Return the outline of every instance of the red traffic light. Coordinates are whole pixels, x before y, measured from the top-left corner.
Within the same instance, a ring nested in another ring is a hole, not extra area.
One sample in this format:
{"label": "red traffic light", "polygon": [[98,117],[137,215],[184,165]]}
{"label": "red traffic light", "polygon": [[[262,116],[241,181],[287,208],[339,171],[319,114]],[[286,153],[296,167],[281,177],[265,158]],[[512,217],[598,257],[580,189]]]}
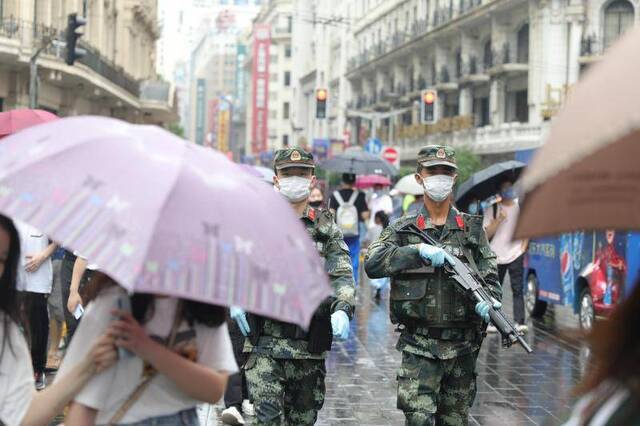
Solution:
{"label": "red traffic light", "polygon": [[433,91],[426,91],[423,95],[423,101],[427,104],[432,104],[435,102],[436,98],[436,93]]}
{"label": "red traffic light", "polygon": [[317,89],[316,94],[316,99],[319,101],[325,101],[327,98],[328,94],[326,89]]}

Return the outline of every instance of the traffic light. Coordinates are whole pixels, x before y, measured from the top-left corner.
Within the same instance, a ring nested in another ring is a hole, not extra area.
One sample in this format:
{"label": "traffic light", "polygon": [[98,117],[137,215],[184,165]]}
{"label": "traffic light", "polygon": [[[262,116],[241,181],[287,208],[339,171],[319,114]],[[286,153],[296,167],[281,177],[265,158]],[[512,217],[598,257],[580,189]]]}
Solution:
{"label": "traffic light", "polygon": [[85,18],[77,16],[76,12],[68,15],[68,22],[66,30],[66,52],[65,63],[72,66],[76,60],[82,57],[86,54],[86,50],[76,47],[78,39],[84,34],[76,31],[81,27],[87,24],[87,22]]}
{"label": "traffic light", "polygon": [[316,119],[326,119],[326,104],[328,95],[328,91],[325,89],[316,89]]}
{"label": "traffic light", "polygon": [[420,101],[421,109],[420,111],[421,121],[422,124],[434,124],[437,120],[437,91],[432,89],[426,89],[421,92],[421,103]]}

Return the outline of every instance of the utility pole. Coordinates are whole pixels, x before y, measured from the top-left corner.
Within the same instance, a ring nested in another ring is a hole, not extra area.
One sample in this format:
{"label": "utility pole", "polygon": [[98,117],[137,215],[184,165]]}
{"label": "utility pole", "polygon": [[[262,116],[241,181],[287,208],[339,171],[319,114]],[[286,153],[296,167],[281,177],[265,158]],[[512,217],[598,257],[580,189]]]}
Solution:
{"label": "utility pole", "polygon": [[37,60],[40,54],[52,43],[53,39],[47,39],[42,46],[38,48],[34,54],[30,58],[30,73],[29,96],[29,108],[34,109],[38,107],[38,73]]}

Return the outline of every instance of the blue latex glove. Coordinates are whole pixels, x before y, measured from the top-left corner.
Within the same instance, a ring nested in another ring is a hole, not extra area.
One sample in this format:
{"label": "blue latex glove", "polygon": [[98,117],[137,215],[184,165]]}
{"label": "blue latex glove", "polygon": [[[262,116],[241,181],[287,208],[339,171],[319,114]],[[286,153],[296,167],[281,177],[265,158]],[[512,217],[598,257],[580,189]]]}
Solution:
{"label": "blue latex glove", "polygon": [[453,265],[454,261],[450,254],[443,249],[429,244],[422,243],[418,245],[419,253],[422,258],[430,262],[432,267],[440,267],[444,265],[445,259],[449,264]]}
{"label": "blue latex glove", "polygon": [[246,312],[241,308],[235,306],[230,308],[230,316],[238,325],[241,332],[245,337],[249,335],[250,329],[246,316]]}
{"label": "blue latex glove", "polygon": [[346,340],[349,335],[349,319],[347,314],[343,310],[339,310],[331,315],[331,324],[332,328],[333,336],[340,340]]}
{"label": "blue latex glove", "polygon": [[[489,323],[490,321],[489,311],[491,306],[488,301],[484,301],[476,303],[475,310],[478,315],[482,317],[485,322]],[[494,299],[493,302],[493,309],[501,309],[502,304]]]}

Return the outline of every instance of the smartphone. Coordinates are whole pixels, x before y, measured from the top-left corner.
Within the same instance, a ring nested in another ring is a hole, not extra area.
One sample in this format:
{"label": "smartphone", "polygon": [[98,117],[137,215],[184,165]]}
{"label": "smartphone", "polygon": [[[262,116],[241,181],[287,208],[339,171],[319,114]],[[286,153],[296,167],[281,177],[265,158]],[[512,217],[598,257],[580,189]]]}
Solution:
{"label": "smartphone", "polygon": [[[129,296],[125,294],[121,294],[123,295],[119,295],[116,301],[116,309],[130,313],[132,312],[131,303]],[[128,358],[134,356],[134,354],[128,350],[122,347],[118,347],[118,355],[119,359],[123,359]],[[113,320],[117,320],[120,318],[115,316],[114,315]]]}
{"label": "smartphone", "polygon": [[79,320],[82,316],[84,313],[84,309],[82,305],[80,304],[79,303],[76,307],[76,308],[73,313],[74,318],[77,320]]}

